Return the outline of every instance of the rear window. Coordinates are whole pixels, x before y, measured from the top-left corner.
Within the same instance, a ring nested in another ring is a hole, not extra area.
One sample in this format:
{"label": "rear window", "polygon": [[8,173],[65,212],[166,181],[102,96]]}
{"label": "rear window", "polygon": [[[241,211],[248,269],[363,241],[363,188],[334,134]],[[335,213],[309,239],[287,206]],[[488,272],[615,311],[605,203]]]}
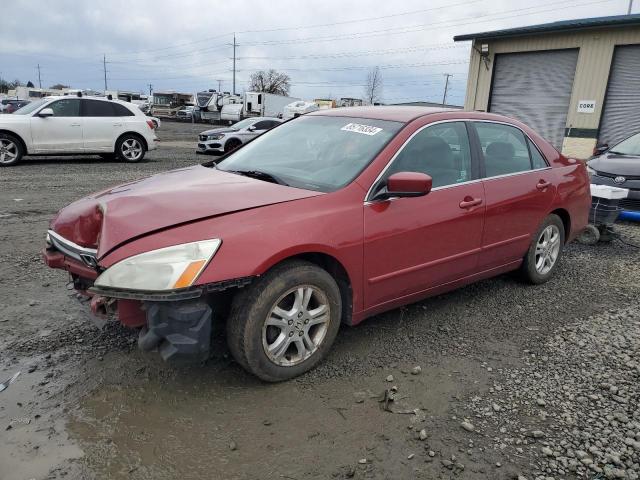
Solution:
{"label": "rear window", "polygon": [[113,103],[112,105],[114,109],[115,115],[120,117],[127,116],[132,116],[136,115],[133,112],[123,105],[117,103]]}

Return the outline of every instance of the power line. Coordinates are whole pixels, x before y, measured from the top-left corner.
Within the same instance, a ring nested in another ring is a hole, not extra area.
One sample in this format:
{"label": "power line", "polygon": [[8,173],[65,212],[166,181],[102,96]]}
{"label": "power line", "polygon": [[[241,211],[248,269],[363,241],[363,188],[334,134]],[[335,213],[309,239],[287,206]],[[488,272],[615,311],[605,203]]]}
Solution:
{"label": "power line", "polygon": [[282,27],[266,29],[257,29],[234,32],[230,32],[189,42],[158,48],[143,50],[132,52],[125,52],[124,55],[145,53],[183,47],[206,42],[232,35],[238,34],[261,33],[266,33],[299,30],[306,30],[316,28],[332,27],[349,24],[367,22],[413,15],[444,9],[449,9],[461,6],[467,6],[475,3],[479,3],[484,0],[471,0],[462,2],[434,7],[386,15],[374,17],[367,17],[328,23],[289,27]]}
{"label": "power line", "polygon": [[[350,40],[374,37],[384,35],[393,35],[415,33],[427,29],[432,30],[455,26],[462,26],[486,22],[488,16],[491,21],[512,18],[558,10],[611,2],[616,0],[597,0],[588,2],[568,4],[558,6],[556,1],[549,2],[528,7],[500,11],[496,17],[497,12],[490,12],[478,15],[467,16],[466,19],[474,19],[467,22],[459,22],[455,20],[444,20],[425,24],[407,25],[382,29],[323,36],[316,36],[279,40],[270,40],[254,42],[244,42],[244,46],[269,46],[308,43],[318,43],[330,41]],[[182,57],[192,55],[198,52],[210,52],[226,48],[229,44],[222,44],[198,50],[192,50],[188,52],[175,53],[153,58],[163,58]],[[533,12],[528,11],[552,5],[554,7]],[[502,15],[505,13],[516,13],[513,15]],[[122,54],[119,56],[126,56],[126,53]]]}
{"label": "power line", "polygon": [[324,54],[311,54],[295,56],[256,56],[238,57],[239,60],[253,59],[276,60],[312,59],[329,58],[337,58],[361,56],[380,55],[403,53],[412,53],[425,51],[445,49],[466,48],[466,45],[450,43],[444,43],[410,47],[406,47],[384,50],[373,50],[349,52],[340,52]]}

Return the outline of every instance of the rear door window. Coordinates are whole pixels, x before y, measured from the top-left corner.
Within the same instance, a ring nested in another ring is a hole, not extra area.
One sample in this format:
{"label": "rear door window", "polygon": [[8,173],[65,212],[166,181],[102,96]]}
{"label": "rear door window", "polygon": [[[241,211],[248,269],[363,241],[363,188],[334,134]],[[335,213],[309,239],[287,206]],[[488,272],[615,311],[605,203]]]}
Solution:
{"label": "rear door window", "polygon": [[111,117],[116,116],[114,112],[113,105],[115,105],[110,102],[97,100],[93,100],[85,99],[83,102],[83,116],[88,117]]}
{"label": "rear door window", "polygon": [[486,177],[492,177],[532,170],[532,164],[526,139],[522,131],[517,128],[507,125],[488,122],[472,122],[477,132],[483,155]]}

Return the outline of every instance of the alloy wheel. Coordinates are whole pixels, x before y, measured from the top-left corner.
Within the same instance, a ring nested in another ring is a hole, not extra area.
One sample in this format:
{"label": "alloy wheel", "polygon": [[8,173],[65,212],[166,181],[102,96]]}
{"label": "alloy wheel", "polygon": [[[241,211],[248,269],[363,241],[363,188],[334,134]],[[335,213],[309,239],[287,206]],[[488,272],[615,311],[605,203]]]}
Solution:
{"label": "alloy wheel", "polygon": [[316,287],[309,285],[302,285],[289,290],[276,301],[264,323],[262,331],[262,341],[264,350],[268,358],[275,364],[281,366],[294,366],[304,361],[314,354],[323,342],[326,336],[331,316],[330,305],[326,294]]}
{"label": "alloy wheel", "polygon": [[143,149],[142,145],[139,140],[133,138],[129,138],[122,143],[121,150],[122,154],[127,160],[131,161],[135,161],[139,159],[143,153]]}
{"label": "alloy wheel", "polygon": [[548,225],[541,233],[536,244],[535,255],[535,267],[537,272],[541,275],[546,275],[554,266],[559,256],[561,244],[561,237],[559,229],[556,225]]}
{"label": "alloy wheel", "polygon": [[9,164],[15,161],[18,155],[18,147],[13,141],[6,139],[0,139],[0,164]]}

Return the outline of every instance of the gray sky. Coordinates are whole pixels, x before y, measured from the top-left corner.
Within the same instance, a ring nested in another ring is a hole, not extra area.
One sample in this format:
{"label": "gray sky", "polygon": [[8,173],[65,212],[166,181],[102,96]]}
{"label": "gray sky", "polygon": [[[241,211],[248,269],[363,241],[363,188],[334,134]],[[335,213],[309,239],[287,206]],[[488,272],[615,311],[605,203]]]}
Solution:
{"label": "gray sky", "polygon": [[10,15],[4,16],[0,33],[0,73],[4,79],[38,82],[36,65],[40,63],[43,87],[62,82],[76,88],[104,89],[102,58],[106,53],[108,88],[146,92],[151,82],[155,91],[166,89],[189,92],[218,87],[218,79],[222,80],[222,90],[231,90],[231,43],[234,30],[238,41],[237,90],[242,91],[251,72],[264,67],[288,72],[292,81],[292,95],[307,99],[345,96],[362,97],[367,68],[381,66],[384,81],[383,100],[388,103],[418,100],[442,101],[445,73],[452,73],[448,102],[463,104],[470,42],[453,44],[453,35],[579,18],[623,14],[627,12],[628,0],[435,0],[399,0],[392,2],[317,0],[224,1],[216,0],[109,0],[101,3],[76,0],[18,0],[11,2]]}

